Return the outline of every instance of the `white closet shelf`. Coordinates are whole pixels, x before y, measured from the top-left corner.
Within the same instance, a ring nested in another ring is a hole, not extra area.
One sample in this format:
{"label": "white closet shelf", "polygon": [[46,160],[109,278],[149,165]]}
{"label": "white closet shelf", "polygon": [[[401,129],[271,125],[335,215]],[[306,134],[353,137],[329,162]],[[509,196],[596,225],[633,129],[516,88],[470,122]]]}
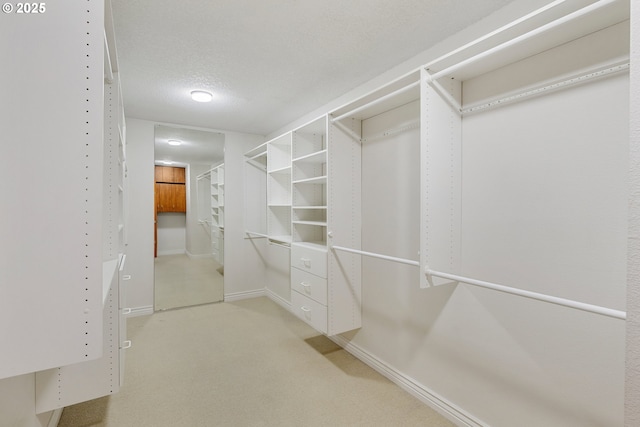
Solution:
{"label": "white closet shelf", "polygon": [[315,177],[298,180],[292,181],[292,184],[326,184],[327,182],[327,176],[318,176],[320,177]]}
{"label": "white closet shelf", "polygon": [[270,203],[269,202],[268,207],[283,208],[290,208],[292,207],[291,203]]}
{"label": "white closet shelf", "polygon": [[273,174],[290,174],[292,169],[290,165],[288,166],[282,167],[277,169],[269,170],[268,169],[268,173]]}
{"label": "white closet shelf", "polygon": [[267,142],[265,142],[261,144],[246,152],[244,155],[249,160],[268,155],[267,154]]}
{"label": "white closet shelf", "polygon": [[297,221],[292,221],[293,224],[311,225],[318,226],[322,226],[326,227],[327,226],[327,222],[325,221],[307,221],[299,220]]}
{"label": "white closet shelf", "polygon": [[311,209],[324,210],[328,209],[326,205],[322,206],[292,206],[293,209]]}
{"label": "white closet shelf", "polygon": [[326,161],[327,150],[326,149],[312,153],[293,159],[292,162],[309,163],[325,163]]}

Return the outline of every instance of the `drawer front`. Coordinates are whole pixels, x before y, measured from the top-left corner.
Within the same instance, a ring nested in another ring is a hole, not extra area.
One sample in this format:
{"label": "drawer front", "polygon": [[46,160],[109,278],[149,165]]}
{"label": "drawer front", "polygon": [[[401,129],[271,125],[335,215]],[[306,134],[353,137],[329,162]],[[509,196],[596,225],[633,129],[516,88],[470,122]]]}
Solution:
{"label": "drawer front", "polygon": [[318,249],[295,245],[291,245],[291,266],[323,278],[327,278],[327,251]]}
{"label": "drawer front", "polygon": [[295,291],[291,292],[291,299],[292,309],[295,315],[310,325],[315,329],[325,334],[327,333],[327,308],[321,304]]}
{"label": "drawer front", "polygon": [[296,291],[303,295],[312,299],[323,305],[327,305],[327,279],[319,277],[310,273],[301,270],[297,268],[291,268],[291,289]]}

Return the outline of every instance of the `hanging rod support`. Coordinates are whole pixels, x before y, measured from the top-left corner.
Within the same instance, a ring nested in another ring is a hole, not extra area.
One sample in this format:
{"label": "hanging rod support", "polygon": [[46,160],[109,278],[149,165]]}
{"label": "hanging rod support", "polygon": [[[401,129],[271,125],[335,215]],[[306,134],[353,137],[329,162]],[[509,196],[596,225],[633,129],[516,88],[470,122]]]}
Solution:
{"label": "hanging rod support", "polygon": [[425,70],[426,79],[428,84],[446,101],[447,101],[456,113],[462,115],[462,109],[460,103],[437,81],[433,77],[429,72]]}
{"label": "hanging rod support", "polygon": [[415,261],[407,259],[389,256],[380,254],[353,249],[339,246],[331,246],[331,249],[341,251],[362,255],[375,258],[401,263],[409,265],[418,266],[420,265],[418,261]]}
{"label": "hanging rod support", "polygon": [[331,122],[344,132],[355,141],[359,143],[362,143],[362,139],[354,132],[342,123],[341,122],[333,121],[335,122]]}
{"label": "hanging rod support", "polygon": [[432,284],[432,276],[443,278],[501,292],[541,301],[575,309],[606,316],[617,319],[626,320],[626,312],[567,299],[515,288],[493,283],[436,271],[432,270],[427,267],[425,270],[428,282]]}

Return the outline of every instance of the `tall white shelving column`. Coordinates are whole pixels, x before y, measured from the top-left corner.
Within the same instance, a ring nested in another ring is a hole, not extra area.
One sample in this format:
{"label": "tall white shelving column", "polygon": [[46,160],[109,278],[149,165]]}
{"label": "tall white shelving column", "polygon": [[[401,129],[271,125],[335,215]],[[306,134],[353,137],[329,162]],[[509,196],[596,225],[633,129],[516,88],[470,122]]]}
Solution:
{"label": "tall white shelving column", "polygon": [[103,353],[103,247],[102,243],[103,163],[102,127],[103,117],[104,2],[96,0],[50,5],[44,13],[29,15],[3,14],[0,29],[0,57],[5,58],[0,85],[0,117],[3,140],[11,146],[0,174],[1,189],[4,198],[0,237],[0,326],[0,335],[6,344],[0,354],[0,379],[99,358]]}

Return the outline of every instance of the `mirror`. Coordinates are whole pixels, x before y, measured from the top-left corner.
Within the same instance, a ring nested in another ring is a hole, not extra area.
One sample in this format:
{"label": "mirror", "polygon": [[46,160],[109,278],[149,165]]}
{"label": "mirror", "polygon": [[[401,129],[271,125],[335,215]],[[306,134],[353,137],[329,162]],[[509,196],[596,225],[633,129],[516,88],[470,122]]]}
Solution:
{"label": "mirror", "polygon": [[224,237],[224,134],[199,130],[161,125],[155,125],[155,188],[156,206],[154,214],[156,255],[155,262],[154,309],[158,311],[222,301],[224,297],[224,269],[223,265]]}

